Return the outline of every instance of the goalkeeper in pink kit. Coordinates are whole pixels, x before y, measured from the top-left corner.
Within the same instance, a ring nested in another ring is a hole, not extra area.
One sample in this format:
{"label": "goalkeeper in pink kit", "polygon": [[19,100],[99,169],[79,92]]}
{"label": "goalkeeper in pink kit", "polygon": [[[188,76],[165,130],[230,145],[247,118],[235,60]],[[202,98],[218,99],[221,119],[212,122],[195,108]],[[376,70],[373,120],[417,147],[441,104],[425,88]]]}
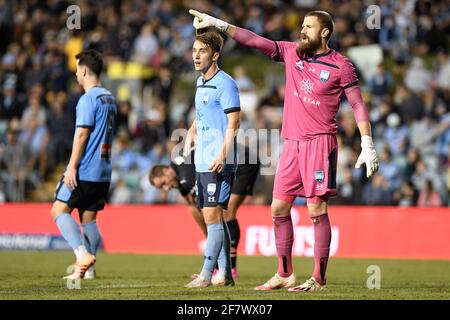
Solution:
{"label": "goalkeeper in pink kit", "polygon": [[[361,135],[361,153],[354,167],[358,168],[365,163],[367,177],[371,176],[378,170],[379,164],[371,136],[371,128],[368,118],[368,113],[362,99],[354,66],[348,58],[328,47],[328,42],[335,26],[332,18],[326,11],[312,11],[306,14],[302,24],[300,37],[297,42],[275,41],[262,37],[248,30],[234,26],[224,21],[194,10],[188,12],[194,16],[194,28],[199,29],[210,27],[215,27],[243,45],[254,48],[275,60],[285,63],[286,73],[286,83],[282,130],[282,136],[285,142],[276,173],[271,209],[274,225],[278,262],[278,272],[265,283],[255,288],[257,290],[270,290],[288,288],[290,292],[305,291],[322,291],[326,284],[326,270],[329,256],[331,237],[331,229],[328,214],[328,197],[336,195],[337,131],[336,115],[339,108],[341,95],[345,94],[354,111],[356,122]],[[311,278],[296,287],[296,278],[292,266],[292,250],[294,235],[290,211],[296,196],[306,197],[309,215],[314,225],[314,270]]]}

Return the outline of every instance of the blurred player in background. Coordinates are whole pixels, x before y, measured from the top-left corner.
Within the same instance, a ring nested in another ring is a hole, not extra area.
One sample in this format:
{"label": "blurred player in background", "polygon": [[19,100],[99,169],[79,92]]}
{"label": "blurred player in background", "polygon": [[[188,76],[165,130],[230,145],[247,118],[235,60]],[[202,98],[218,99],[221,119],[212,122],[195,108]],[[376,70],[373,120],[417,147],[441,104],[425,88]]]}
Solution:
{"label": "blurred player in background", "polygon": [[[76,129],[74,137],[72,151],[68,166],[56,190],[55,199],[51,210],[51,214],[61,233],[75,253],[76,259],[74,273],[65,278],[73,279],[88,278],[95,278],[94,264],[96,260],[96,254],[101,238],[96,221],[97,212],[103,209],[108,192],[111,178],[111,152],[112,136],[117,110],[115,99],[110,92],[101,86],[99,78],[103,67],[103,62],[101,54],[94,50],[87,50],[76,55],[77,63],[76,75],[78,83],[83,87],[85,94],[79,99],[76,109]],[[83,230],[82,235],[76,221],[72,217],[70,212],[77,207]]]}
{"label": "blurred player in background", "polygon": [[210,285],[213,271],[217,261],[219,269],[218,276],[221,280],[218,284],[229,285],[234,285],[231,270],[230,245],[230,237],[228,228],[223,218],[223,211],[227,209],[237,166],[237,154],[236,133],[240,125],[240,105],[239,92],[236,81],[218,67],[218,61],[223,44],[223,38],[216,32],[207,31],[196,35],[192,53],[195,69],[203,74],[197,79],[197,88],[195,97],[196,117],[187,134],[184,147],[186,157],[194,140],[196,145],[195,156],[196,182],[197,192],[197,206],[202,209],[203,215],[207,230],[203,267],[198,277],[185,286],[189,288],[205,287]]}
{"label": "blurred player in background", "polygon": [[[325,289],[326,279],[325,274],[328,262],[331,238],[331,228],[328,216],[328,198],[336,194],[337,134],[336,114],[340,105],[340,97],[344,92],[353,109],[360,134],[362,151],[356,163],[356,169],[365,163],[367,177],[372,176],[378,169],[378,159],[371,136],[371,128],[368,118],[368,113],[362,99],[354,66],[349,59],[328,47],[328,42],[334,29],[334,23],[330,15],[324,11],[314,11],[307,13],[303,21],[299,42],[273,41],[258,35],[248,30],[231,25],[226,22],[194,10],[189,10],[194,17],[194,27],[198,29],[214,27],[228,35],[241,44],[257,49],[277,61],[284,62],[286,70],[286,82],[282,133],[285,143],[279,162],[275,178],[271,209],[274,223],[278,262],[278,272],[264,284],[255,288],[257,290],[269,290],[287,288],[291,291],[319,291]],[[296,278],[292,268],[292,250],[294,235],[290,212],[293,202],[297,196],[306,197],[308,212],[314,224],[314,270],[311,278],[295,288]]]}
{"label": "blurred player in background", "polygon": [[[202,212],[196,205],[195,184],[195,174],[194,155],[195,151],[191,151],[190,159],[186,159],[180,156],[175,158],[170,165],[154,165],[150,171],[149,176],[150,183],[157,188],[168,191],[173,188],[178,189],[188,205],[191,213],[194,219],[206,237],[207,231]],[[253,192],[253,188],[258,175],[260,164],[258,160],[255,164],[250,163],[250,159],[254,159],[249,156],[250,150],[245,147],[245,159],[241,160],[241,153],[239,153],[239,160],[235,179],[232,186],[230,198],[227,209],[224,213],[224,219],[228,227],[230,234],[230,245],[232,276],[235,281],[237,277],[237,251],[240,238],[240,229],[237,217],[237,212],[247,195],[251,196]],[[218,273],[214,273],[212,279],[212,284],[215,284]]]}

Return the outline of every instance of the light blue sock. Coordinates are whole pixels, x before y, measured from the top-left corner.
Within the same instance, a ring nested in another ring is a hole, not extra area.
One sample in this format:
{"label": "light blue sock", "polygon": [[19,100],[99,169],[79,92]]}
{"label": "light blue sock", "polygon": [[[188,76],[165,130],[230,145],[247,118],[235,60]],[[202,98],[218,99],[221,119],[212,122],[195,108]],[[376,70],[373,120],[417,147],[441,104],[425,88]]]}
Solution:
{"label": "light blue sock", "polygon": [[226,277],[224,278],[230,279],[232,278],[231,269],[231,258],[230,251],[231,239],[229,231],[226,222],[223,222],[223,244],[218,258],[219,274],[222,277]]}
{"label": "light blue sock", "polygon": [[55,221],[63,237],[68,243],[71,248],[75,251],[79,250],[80,246],[84,247],[79,227],[76,222],[69,213],[63,213],[57,217]]}
{"label": "light blue sock", "polygon": [[203,267],[200,276],[206,279],[211,280],[213,270],[217,261],[223,242],[223,223],[218,223],[220,224],[215,224],[207,225],[207,238],[205,246],[204,261]]}
{"label": "light blue sock", "polygon": [[86,247],[88,252],[95,256],[99,247],[101,240],[101,236],[97,225],[95,220],[93,221],[82,224],[83,230],[83,235],[84,243]]}

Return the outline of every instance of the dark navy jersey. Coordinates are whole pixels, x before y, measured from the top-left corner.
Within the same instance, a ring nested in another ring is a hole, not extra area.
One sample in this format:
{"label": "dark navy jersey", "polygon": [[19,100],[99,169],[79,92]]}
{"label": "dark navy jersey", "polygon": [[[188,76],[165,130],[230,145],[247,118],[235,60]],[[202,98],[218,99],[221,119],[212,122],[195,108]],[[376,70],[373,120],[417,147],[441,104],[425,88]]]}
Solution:
{"label": "dark navy jersey", "polygon": [[186,196],[190,194],[195,196],[195,172],[194,155],[194,151],[192,151],[188,159],[181,156],[176,157],[171,163],[171,167],[175,170],[178,182],[179,182],[179,190],[182,196]]}

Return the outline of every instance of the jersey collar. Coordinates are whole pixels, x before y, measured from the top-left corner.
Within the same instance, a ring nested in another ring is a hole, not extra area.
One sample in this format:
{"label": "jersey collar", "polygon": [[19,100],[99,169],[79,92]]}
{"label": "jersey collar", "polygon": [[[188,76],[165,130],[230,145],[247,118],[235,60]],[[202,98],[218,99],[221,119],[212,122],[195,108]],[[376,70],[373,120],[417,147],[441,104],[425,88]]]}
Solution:
{"label": "jersey collar", "polygon": [[332,53],[332,51],[334,50],[330,49],[329,50],[320,54],[314,55],[307,55],[308,58],[312,58],[312,60],[315,60],[321,57],[326,56]]}
{"label": "jersey collar", "polygon": [[216,73],[209,79],[208,80],[204,80],[203,75],[202,78],[202,83],[203,85],[207,83],[209,81],[213,79],[221,70],[222,69],[218,69]]}
{"label": "jersey collar", "polygon": [[297,52],[297,56],[301,59],[310,60],[308,59],[315,60],[321,57],[326,56],[332,53],[333,51],[333,49],[329,49],[328,51],[318,54],[314,55],[306,54],[305,53],[303,59]]}

